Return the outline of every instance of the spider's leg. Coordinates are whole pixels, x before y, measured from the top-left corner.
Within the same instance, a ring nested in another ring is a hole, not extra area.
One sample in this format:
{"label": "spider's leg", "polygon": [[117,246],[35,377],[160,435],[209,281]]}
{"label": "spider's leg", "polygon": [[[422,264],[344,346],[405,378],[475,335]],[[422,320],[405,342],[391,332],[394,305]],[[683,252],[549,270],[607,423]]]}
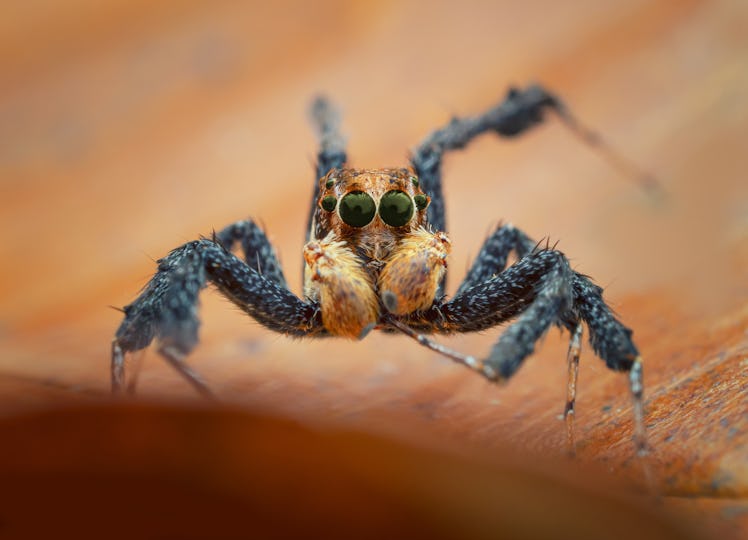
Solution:
{"label": "spider's leg", "polygon": [[320,190],[319,180],[327,174],[331,169],[344,167],[347,160],[345,145],[345,140],[340,131],[340,113],[325,97],[319,96],[312,104],[310,112],[314,130],[319,140],[320,147],[317,156],[314,187],[306,229],[306,242],[310,240],[311,226]]}
{"label": "spider's leg", "polygon": [[211,399],[215,399],[214,395],[201,376],[184,361],[186,354],[182,352],[175,347],[171,346],[163,346],[159,348],[159,352],[179,373],[183,375],[194,388],[205,397]]}
{"label": "spider's leg", "polygon": [[560,324],[573,332],[569,362],[570,380],[567,389],[567,411],[572,410],[576,392],[577,334],[580,321],[584,321],[588,326],[592,348],[611,370],[629,372],[629,384],[633,399],[634,439],[638,454],[646,453],[647,445],[643,414],[643,386],[641,357],[631,338],[632,332],[617,319],[602,298],[602,289],[594,284],[586,277],[573,271],[564,255],[552,248],[533,251],[502,272],[461,292],[448,302],[437,305],[408,324],[413,328],[443,332],[464,332],[485,330],[503,322],[517,318],[502,334],[485,359],[474,361],[459,361],[495,381],[507,380],[516,372],[525,358],[533,352],[535,343],[552,324]]}
{"label": "spider's leg", "polygon": [[633,332],[617,319],[602,297],[602,288],[596,285],[585,276],[575,272],[573,286],[575,307],[587,326],[590,334],[589,341],[596,354],[605,361],[609,368],[616,371],[628,372],[630,389],[633,401],[634,427],[634,439],[638,454],[643,456],[648,450],[646,431],[644,421],[643,390],[643,361],[631,337]]}
{"label": "spider's leg", "polygon": [[431,198],[427,216],[430,224],[437,230],[446,231],[444,200],[442,192],[441,173],[441,162],[445,152],[465,147],[472,139],[486,132],[492,131],[502,136],[509,137],[518,135],[542,121],[543,110],[547,108],[558,108],[559,100],[539,86],[532,85],[523,90],[510,89],[504,100],[481,115],[463,118],[454,118],[445,126],[431,133],[412,151],[411,162],[419,178],[422,188]]}
{"label": "spider's leg", "polygon": [[567,368],[568,372],[567,391],[567,398],[563,416],[566,422],[567,432],[567,447],[571,455],[576,454],[576,445],[574,433],[575,404],[576,396],[576,389],[581,348],[581,342],[583,331],[583,327],[580,321],[574,329],[571,337],[567,354]]}
{"label": "spider's leg", "polygon": [[612,165],[634,179],[644,189],[653,194],[661,193],[662,189],[654,177],[612,149],[600,135],[582,125],[559,98],[540,85],[530,85],[523,89],[510,88],[504,100],[482,114],[474,117],[454,118],[445,126],[431,133],[412,151],[411,162],[420,180],[422,188],[432,199],[427,212],[428,221],[437,230],[446,231],[444,198],[442,193],[441,162],[445,152],[465,147],[472,139],[486,132],[493,132],[504,137],[516,137],[543,121],[543,113],[548,110],[554,112],[569,129],[587,144],[600,151]]}
{"label": "spider's leg", "polygon": [[[526,314],[532,308],[537,318],[527,317],[525,326],[537,327],[529,333],[539,336],[558,318],[560,308],[570,304],[570,286],[558,277],[567,272],[562,253],[552,250],[534,250],[505,270],[463,291],[446,303],[437,302],[429,309],[408,320],[408,325],[415,330],[446,333],[482,331]],[[521,331],[524,343],[509,348],[515,349],[513,373],[527,354],[531,353],[534,340],[527,343],[529,335]],[[484,372],[485,360],[475,367],[484,375],[495,380],[509,377],[512,373],[502,374],[496,366],[489,366]],[[546,309],[549,303],[559,303],[555,311]],[[573,313],[565,312],[564,317],[571,319]]]}
{"label": "spider's leg", "polygon": [[458,295],[475,285],[479,284],[504,270],[506,266],[508,257],[512,249],[516,252],[519,260],[535,249],[536,244],[524,233],[510,224],[505,224],[494,231],[486,240],[463,281],[455,294]]}
{"label": "spider's leg", "polygon": [[125,318],[116,332],[112,347],[112,387],[115,392],[121,391],[125,381],[125,354],[144,348],[157,338],[160,353],[194,386],[206,394],[206,387],[202,381],[182,360],[197,345],[199,321],[197,315],[198,294],[207,282],[211,282],[231,301],[267,328],[281,333],[299,336],[319,333],[324,330],[315,304],[304,302],[278,283],[263,275],[226,250],[224,246],[210,240],[199,240],[181,246],[159,261],[158,270],[136,301],[124,308]]}
{"label": "spider's leg", "polygon": [[552,324],[568,320],[573,317],[570,312],[572,304],[571,270],[562,255],[558,252],[548,250],[541,253],[549,258],[550,265],[546,272],[536,282],[526,284],[533,288],[531,301],[512,324],[504,331],[483,362],[485,375],[490,378],[507,379],[513,375],[527,356],[534,352],[535,343],[541,338]]}
{"label": "spider's leg", "polygon": [[[517,253],[517,257],[521,259],[536,248],[537,244],[524,233],[510,224],[506,224],[494,231],[484,243],[479,253],[458,290],[457,295],[486,280],[505,269],[509,253],[513,250]],[[582,326],[579,321],[575,326],[571,326],[572,334],[567,355],[568,370],[567,397],[563,416],[567,425],[567,444],[571,454],[575,453],[574,428],[574,409],[582,330]]]}
{"label": "spider's leg", "polygon": [[262,229],[252,220],[242,220],[227,226],[215,235],[215,240],[231,252],[235,243],[240,243],[246,263],[265,277],[283,287],[288,289],[282,269],[275,250]]}
{"label": "spider's leg", "polygon": [[[552,95],[539,86],[532,85],[523,90],[510,89],[504,100],[481,115],[463,118],[454,118],[445,126],[432,132],[413,149],[410,161],[419,178],[423,191],[432,198],[427,211],[427,218],[431,226],[436,230],[446,231],[445,204],[442,190],[441,165],[443,155],[449,151],[463,148],[474,138],[486,132],[492,131],[501,136],[510,137],[518,135],[542,121],[543,109],[558,107],[560,102]],[[443,292],[447,273],[443,277],[439,292]]]}

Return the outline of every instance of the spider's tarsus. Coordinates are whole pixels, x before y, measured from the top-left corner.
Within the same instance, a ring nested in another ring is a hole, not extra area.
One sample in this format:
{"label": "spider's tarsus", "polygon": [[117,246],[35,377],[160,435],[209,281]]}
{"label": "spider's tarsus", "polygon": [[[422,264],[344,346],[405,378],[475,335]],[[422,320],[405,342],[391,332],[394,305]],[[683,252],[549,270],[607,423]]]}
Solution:
{"label": "spider's tarsus", "polygon": [[630,389],[633,397],[634,435],[634,439],[637,455],[641,457],[646,456],[649,452],[646,429],[644,418],[643,389],[643,361],[639,355],[634,361],[631,367],[629,374]]}
{"label": "spider's tarsus", "polygon": [[567,397],[563,417],[565,419],[567,430],[567,448],[570,455],[574,456],[576,453],[576,444],[574,430],[576,390],[581,348],[581,342],[583,331],[583,326],[581,322],[578,322],[572,333],[567,354],[567,369],[568,373],[567,390]]}
{"label": "spider's tarsus", "polygon": [[120,394],[125,382],[125,376],[124,353],[116,338],[112,342],[112,348],[111,353],[112,357],[111,364],[111,388],[113,394]]}
{"label": "spider's tarsus", "polygon": [[184,362],[184,354],[175,347],[170,345],[160,347],[159,352],[181,375],[185,377],[190,384],[204,397],[212,400],[217,401],[217,398],[209,388],[200,375]]}

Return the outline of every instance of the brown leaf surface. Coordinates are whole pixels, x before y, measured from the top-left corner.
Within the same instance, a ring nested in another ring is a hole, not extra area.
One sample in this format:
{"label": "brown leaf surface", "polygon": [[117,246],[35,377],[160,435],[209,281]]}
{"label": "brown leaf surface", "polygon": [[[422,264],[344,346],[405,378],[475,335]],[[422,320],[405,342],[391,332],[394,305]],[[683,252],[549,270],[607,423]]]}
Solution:
{"label": "brown leaf surface", "polygon": [[[286,5],[182,2],[10,3],[0,24],[0,176],[3,186],[0,217],[0,397],[4,416],[99,400],[108,393],[108,344],[121,315],[107,306],[129,303],[154,269],[153,261],[174,246],[248,215],[262,219],[279,250],[293,290],[299,291],[302,241],[315,145],[304,114],[312,95],[325,91],[342,106],[352,164],[363,167],[401,165],[410,146],[454,114],[474,114],[501,98],[508,85],[537,80],[558,92],[576,113],[626,155],[658,176],[667,196],[654,202],[623,174],[553,121],[521,139],[501,142],[487,136],[446,161],[445,176],[449,230],[454,244],[449,291],[453,291],[486,233],[498,220],[511,221],[534,237],[556,239],[578,270],[593,276],[634,333],[645,358],[647,421],[653,451],[648,460],[653,480],[668,506],[702,517],[713,532],[737,538],[748,534],[748,159],[744,146],[748,136],[748,8],[734,1],[625,1],[613,3],[582,1],[461,5],[315,2]],[[370,334],[362,343],[293,341],[269,333],[243,318],[213,293],[203,295],[202,343],[190,359],[224,401],[240,408],[430,445],[434,442],[489,451],[509,446],[536,463],[565,454],[564,427],[556,418],[564,406],[566,337],[552,332],[508,386],[497,388],[404,338]],[[645,483],[641,463],[632,458],[630,407],[625,378],[609,371],[589,350],[583,352],[577,408],[578,462],[604,467],[638,485]],[[139,396],[195,401],[199,398],[152,353],[145,353],[139,373]],[[499,331],[442,340],[453,348],[477,354],[488,349]]]}

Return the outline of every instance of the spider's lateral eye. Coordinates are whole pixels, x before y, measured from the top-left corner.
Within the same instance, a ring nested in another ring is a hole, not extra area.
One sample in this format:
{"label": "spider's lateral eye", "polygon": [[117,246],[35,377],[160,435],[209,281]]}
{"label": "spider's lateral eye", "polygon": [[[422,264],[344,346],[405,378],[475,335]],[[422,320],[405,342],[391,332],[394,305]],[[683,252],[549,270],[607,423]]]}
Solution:
{"label": "spider's lateral eye", "polygon": [[430,201],[428,197],[428,196],[422,194],[418,194],[414,196],[414,200],[416,205],[419,210],[421,210],[425,209],[428,205]]}
{"label": "spider's lateral eye", "polygon": [[321,202],[321,205],[323,209],[329,212],[333,212],[337,204],[337,199],[333,196],[330,195],[323,198]]}
{"label": "spider's lateral eye", "polygon": [[363,227],[371,222],[375,215],[376,211],[376,206],[374,201],[371,196],[364,192],[360,191],[355,191],[347,193],[341,200],[339,207],[339,213],[342,220],[347,224],[353,227]]}
{"label": "spider's lateral eye", "polygon": [[332,178],[328,178],[325,184],[326,188],[330,188],[333,186],[336,179],[331,177]]}
{"label": "spider's lateral eye", "polygon": [[379,214],[382,220],[388,225],[395,227],[400,227],[408,223],[413,215],[414,211],[413,203],[410,197],[404,191],[392,190],[384,194],[380,201],[379,210]]}
{"label": "spider's lateral eye", "polygon": [[414,176],[411,176],[410,179],[411,183],[412,181],[413,186],[418,187],[420,182],[418,178]]}

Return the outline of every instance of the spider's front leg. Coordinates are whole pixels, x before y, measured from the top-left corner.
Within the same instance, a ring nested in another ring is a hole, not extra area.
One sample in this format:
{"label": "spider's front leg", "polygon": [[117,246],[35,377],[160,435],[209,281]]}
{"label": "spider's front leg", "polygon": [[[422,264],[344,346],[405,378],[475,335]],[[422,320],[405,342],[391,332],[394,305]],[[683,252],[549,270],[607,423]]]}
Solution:
{"label": "spider's front leg", "polygon": [[640,186],[651,194],[661,193],[662,189],[654,177],[611,148],[600,135],[582,125],[560,98],[540,85],[533,84],[522,89],[510,88],[503,101],[481,114],[473,117],[454,118],[445,126],[434,131],[412,150],[410,161],[420,180],[423,191],[432,198],[427,215],[428,221],[435,230],[446,231],[445,206],[442,188],[441,165],[444,154],[450,151],[463,148],[479,135],[492,132],[502,137],[516,137],[544,121],[544,114],[549,111],[555,114],[570,130],[587,144],[597,150],[615,167],[634,179]]}
{"label": "spider's front leg", "polygon": [[564,118],[572,118],[568,111],[558,98],[540,86],[532,85],[522,90],[511,88],[502,102],[478,116],[452,119],[447,125],[431,133],[412,151],[411,162],[420,180],[422,188],[432,199],[428,211],[428,222],[437,230],[446,230],[444,197],[442,193],[441,164],[444,154],[450,151],[463,148],[476,137],[487,132],[493,132],[504,137],[515,137],[543,121],[543,112],[548,109],[556,111]]}
{"label": "spider's front leg", "polygon": [[[264,233],[251,221],[244,221],[226,228],[215,236],[215,241],[206,239],[190,242],[176,249],[160,260],[157,272],[136,300],[124,308],[125,317],[115,335],[112,345],[111,377],[113,392],[119,392],[125,384],[125,354],[145,348],[156,338],[159,352],[174,367],[202,394],[210,396],[210,391],[199,375],[185,363],[184,359],[197,343],[199,323],[197,309],[199,292],[208,282],[212,283],[232,302],[269,329],[289,335],[308,335],[323,331],[316,304],[302,301],[287,289],[275,254]],[[248,265],[227,250],[235,240],[242,243],[246,257],[253,265]]]}

